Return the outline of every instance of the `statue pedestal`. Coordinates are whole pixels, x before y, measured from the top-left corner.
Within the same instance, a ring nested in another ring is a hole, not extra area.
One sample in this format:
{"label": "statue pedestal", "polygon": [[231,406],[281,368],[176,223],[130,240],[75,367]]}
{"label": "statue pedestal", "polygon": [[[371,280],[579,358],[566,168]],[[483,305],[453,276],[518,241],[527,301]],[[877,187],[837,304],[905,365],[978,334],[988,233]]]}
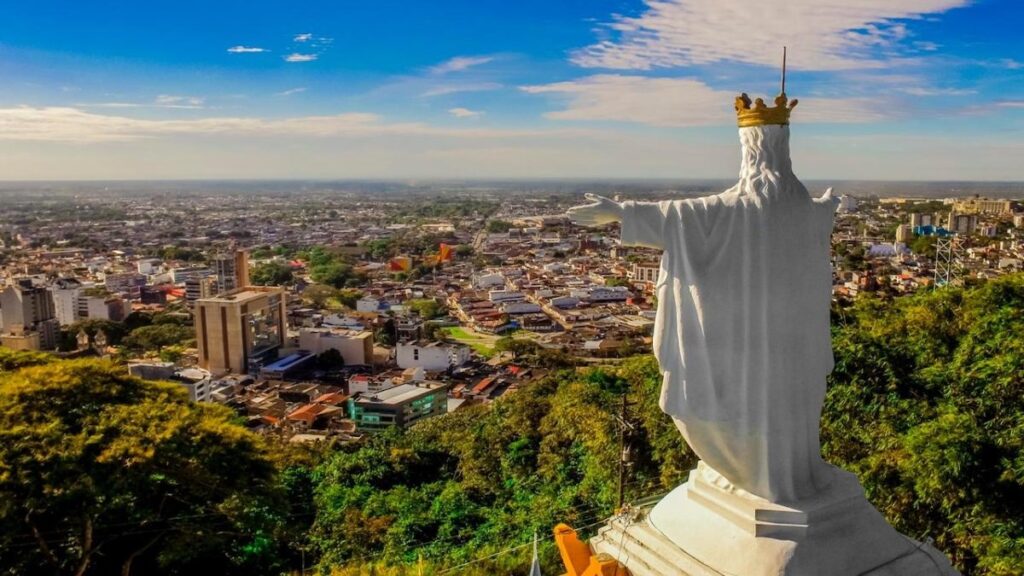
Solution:
{"label": "statue pedestal", "polygon": [[616,517],[590,543],[595,552],[605,552],[629,569],[633,576],[822,576],[944,576],[957,574],[945,557],[930,545],[918,543],[898,533],[865,498],[862,488],[853,474],[837,469],[833,485],[812,499],[787,505],[776,504],[734,488],[715,472],[702,464],[690,474],[688,482],[672,491],[649,511],[641,510],[634,521]]}

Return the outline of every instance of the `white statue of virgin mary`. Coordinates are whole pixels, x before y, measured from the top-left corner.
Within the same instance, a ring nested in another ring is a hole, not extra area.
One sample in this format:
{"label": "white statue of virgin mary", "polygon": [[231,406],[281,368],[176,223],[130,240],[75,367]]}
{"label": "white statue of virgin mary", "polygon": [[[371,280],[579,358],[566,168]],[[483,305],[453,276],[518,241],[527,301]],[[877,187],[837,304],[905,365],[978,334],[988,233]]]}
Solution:
{"label": "white statue of virgin mary", "polygon": [[[658,308],[654,332],[654,351],[664,375],[660,403],[701,461],[686,483],[672,491],[651,510],[643,526],[619,528],[645,543],[632,551],[651,561],[628,566],[634,576],[665,574],[648,568],[671,561],[675,575],[816,576],[825,575],[917,576],[957,574],[939,551],[898,534],[867,501],[856,477],[823,461],[820,452],[819,425],[828,375],[833,366],[829,327],[831,294],[830,235],[837,203],[830,191],[813,198],[793,173],[789,151],[789,115],[794,104],[782,93],[771,107],[742,95],[735,100],[743,156],[738,184],[714,196],[658,202],[620,202],[589,195],[593,203],[568,210],[571,220],[586,226],[621,221],[621,243],[663,249],[657,292]],[[598,536],[595,549],[620,555],[630,538]],[[659,537],[669,540],[672,548],[663,548]]]}
{"label": "white statue of virgin mary", "polygon": [[[774,502],[796,501],[828,486],[832,470],[821,458],[818,431],[827,375],[833,366],[828,318],[832,279],[829,257],[829,243],[836,203],[829,191],[814,199],[793,173],[789,151],[789,126],[782,124],[741,126],[742,160],[739,182],[729,190],[713,196],[658,202],[617,202],[593,196],[595,203],[569,210],[570,217],[580,224],[599,224],[618,219],[622,224],[621,243],[662,249],[663,253],[657,291],[658,309],[654,333],[654,350],[664,376],[660,407],[673,418],[688,443],[703,462],[739,488]],[[774,110],[786,121],[790,108],[783,95]]]}

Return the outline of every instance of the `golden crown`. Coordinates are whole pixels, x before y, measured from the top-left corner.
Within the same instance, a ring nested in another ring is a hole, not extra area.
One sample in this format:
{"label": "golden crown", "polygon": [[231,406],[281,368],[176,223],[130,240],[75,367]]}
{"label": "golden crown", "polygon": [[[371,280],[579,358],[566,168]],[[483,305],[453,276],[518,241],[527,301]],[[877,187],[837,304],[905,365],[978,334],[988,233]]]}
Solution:
{"label": "golden crown", "polygon": [[798,104],[798,99],[789,100],[783,91],[774,99],[775,107],[768,107],[762,98],[758,98],[752,102],[748,95],[744,93],[735,98],[735,108],[737,115],[737,123],[740,128],[745,127],[769,125],[788,125],[791,110]]}

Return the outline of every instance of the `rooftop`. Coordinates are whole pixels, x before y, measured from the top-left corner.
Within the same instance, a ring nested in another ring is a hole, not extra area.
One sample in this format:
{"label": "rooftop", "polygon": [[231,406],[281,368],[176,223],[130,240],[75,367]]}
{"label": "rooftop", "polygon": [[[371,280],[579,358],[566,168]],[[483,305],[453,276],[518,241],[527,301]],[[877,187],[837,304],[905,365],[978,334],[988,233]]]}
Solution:
{"label": "rooftop", "polygon": [[360,402],[370,402],[389,405],[394,405],[403,403],[435,392],[436,388],[421,387],[407,384],[402,384],[377,393],[371,396],[364,396],[359,399]]}

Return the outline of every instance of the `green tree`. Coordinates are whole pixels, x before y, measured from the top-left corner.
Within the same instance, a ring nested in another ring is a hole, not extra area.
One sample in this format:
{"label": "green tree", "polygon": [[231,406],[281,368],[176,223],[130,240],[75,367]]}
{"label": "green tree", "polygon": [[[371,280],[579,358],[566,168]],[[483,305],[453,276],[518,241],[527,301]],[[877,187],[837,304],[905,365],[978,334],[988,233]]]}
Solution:
{"label": "green tree", "polygon": [[182,344],[195,337],[195,332],[190,328],[173,324],[156,324],[145,326],[135,329],[123,340],[123,344],[130,349],[141,352],[159,352],[167,346]]}
{"label": "green tree", "polygon": [[341,262],[333,262],[314,266],[310,268],[310,278],[317,283],[329,285],[337,289],[344,288],[353,277],[352,266]]}
{"label": "green tree", "polygon": [[250,275],[252,283],[256,285],[269,286],[282,286],[291,284],[293,281],[293,274],[290,266],[286,263],[282,262],[272,261],[255,266]]}
{"label": "green tree", "polygon": [[320,284],[314,284],[306,287],[301,294],[303,299],[315,308],[322,309],[326,307],[329,301],[337,295],[338,291],[331,286]]}
{"label": "green tree", "polygon": [[233,415],[222,407],[189,403],[183,389],[175,384],[143,381],[127,375],[123,368],[106,361],[86,359],[51,363],[0,375],[0,572],[30,576],[45,574],[165,574],[195,571],[223,574],[263,573],[277,566],[275,533],[287,511],[279,495],[273,464],[261,439],[232,423]]}
{"label": "green tree", "polygon": [[511,353],[514,359],[519,357],[538,353],[539,349],[539,345],[535,342],[531,340],[507,336],[499,339],[495,342],[494,349],[500,352],[507,352]]}
{"label": "green tree", "polygon": [[436,318],[446,313],[446,307],[434,299],[413,299],[405,302],[406,306],[417,314],[423,319],[427,320]]}
{"label": "green tree", "polygon": [[909,247],[914,254],[925,256],[930,258],[934,258],[936,254],[936,247],[937,237],[933,236],[916,236],[911,242]]}
{"label": "green tree", "polygon": [[486,226],[486,230],[491,233],[503,233],[507,232],[512,228],[512,224],[509,222],[501,220],[489,220]]}

